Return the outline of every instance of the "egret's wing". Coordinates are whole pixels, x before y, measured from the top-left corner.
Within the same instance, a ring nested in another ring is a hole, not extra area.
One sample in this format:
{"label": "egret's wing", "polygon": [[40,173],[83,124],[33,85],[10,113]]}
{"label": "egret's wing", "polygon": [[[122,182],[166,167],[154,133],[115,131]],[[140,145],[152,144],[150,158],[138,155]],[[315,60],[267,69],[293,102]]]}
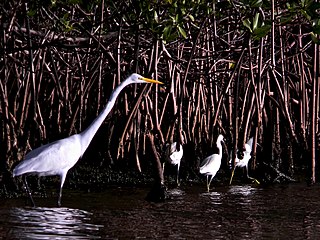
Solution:
{"label": "egret's wing", "polygon": [[183,155],[183,148],[181,144],[180,143],[180,148],[178,152],[177,149],[177,143],[175,142],[166,147],[166,160],[172,164],[176,165],[176,164],[180,163],[181,159]]}
{"label": "egret's wing", "polygon": [[[178,143],[174,142],[173,143],[169,145],[167,149],[168,149],[168,154],[169,156],[175,152],[177,151],[177,144]],[[181,150],[181,145],[180,148]]]}
{"label": "egret's wing", "polygon": [[14,175],[16,176],[21,175],[27,173],[53,172],[57,172],[63,169],[68,169],[72,167],[76,163],[80,156],[81,152],[81,147],[80,142],[77,135],[74,135],[67,138],[56,141],[42,146],[34,150],[27,154],[24,160],[19,164],[18,164],[14,170]]}
{"label": "egret's wing", "polygon": [[[231,156],[229,160],[229,165],[233,164],[232,163],[232,156],[233,152],[231,149],[230,152],[229,156]],[[235,164],[237,164],[240,160],[238,157],[238,153],[236,155]],[[238,152],[238,150],[236,151]]]}
{"label": "egret's wing", "polygon": [[207,157],[200,163],[200,168],[202,168],[208,165],[210,161],[211,155]]}
{"label": "egret's wing", "polygon": [[247,141],[246,145],[247,143],[250,147],[250,149],[252,149],[253,139],[253,137],[252,137]]}
{"label": "egret's wing", "polygon": [[215,160],[215,156],[218,154],[213,154],[207,157],[201,162],[200,167],[200,173],[204,173],[208,171],[207,170],[211,168],[211,166],[214,164]]}
{"label": "egret's wing", "polygon": [[175,145],[174,144],[176,143],[169,144],[168,142],[166,145],[165,152],[165,156],[168,157],[169,157],[174,150],[175,149]]}
{"label": "egret's wing", "polygon": [[216,173],[219,169],[221,165],[221,156],[218,155],[220,154],[213,154],[204,159],[200,165],[200,173],[204,174],[209,173],[215,175]]}
{"label": "egret's wing", "polygon": [[178,151],[172,153],[170,156],[171,162],[171,163],[175,165],[180,163],[181,159],[182,159],[183,153],[182,149],[181,148],[179,152],[176,152]]}

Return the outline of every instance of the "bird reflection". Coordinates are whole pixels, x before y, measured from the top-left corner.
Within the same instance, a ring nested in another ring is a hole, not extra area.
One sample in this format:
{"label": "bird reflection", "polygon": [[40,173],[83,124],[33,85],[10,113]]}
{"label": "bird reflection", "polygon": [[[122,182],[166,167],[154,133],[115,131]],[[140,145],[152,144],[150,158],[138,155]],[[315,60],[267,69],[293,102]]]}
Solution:
{"label": "bird reflection", "polygon": [[[222,205],[224,203],[223,198],[223,194],[216,191],[210,191],[212,192],[208,192],[202,193],[199,195],[207,199],[207,202],[210,203],[206,211],[211,212],[217,212],[216,206],[218,205]],[[210,206],[212,207],[209,207]]]}
{"label": "bird reflection", "polygon": [[10,238],[19,239],[47,239],[52,238],[57,239],[66,239],[75,238],[79,239],[83,238],[92,239],[100,238],[98,234],[99,229],[103,227],[102,225],[96,225],[90,223],[92,213],[78,209],[62,208],[12,208],[10,211],[10,217],[9,221],[12,225],[10,233]]}
{"label": "bird reflection", "polygon": [[234,186],[230,188],[229,192],[232,194],[240,195],[244,196],[248,196],[254,194],[257,190],[258,189],[250,186],[251,185],[247,185],[245,186]]}
{"label": "bird reflection", "polygon": [[174,188],[176,189],[172,189],[168,190],[168,193],[172,196],[181,196],[185,195],[185,191],[184,191],[180,189]]}

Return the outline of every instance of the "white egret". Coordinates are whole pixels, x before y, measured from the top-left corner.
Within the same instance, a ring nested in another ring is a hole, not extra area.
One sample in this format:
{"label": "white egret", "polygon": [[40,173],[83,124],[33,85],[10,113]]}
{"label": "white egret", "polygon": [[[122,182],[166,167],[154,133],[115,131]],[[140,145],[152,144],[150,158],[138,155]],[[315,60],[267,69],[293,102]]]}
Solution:
{"label": "white egret", "polygon": [[178,150],[177,143],[178,142],[173,142],[172,144],[168,144],[165,153],[165,161],[163,164],[163,171],[164,173],[165,162],[167,162],[175,166],[176,164],[177,166],[177,177],[176,181],[178,186],[179,186],[179,173],[180,163],[183,156],[183,148],[181,144],[180,143],[179,148]]}
{"label": "white egret", "polygon": [[[238,156],[236,156],[235,165],[233,169],[229,184],[231,185],[235,170],[237,167],[242,168],[246,168],[247,177],[252,180],[258,184],[260,184],[260,182],[256,179],[252,177],[249,176],[248,171],[248,163],[251,158],[251,152],[252,148],[253,138],[250,138],[246,144],[245,145],[245,150],[243,153],[243,158],[241,159],[238,158]],[[230,161],[231,163],[231,160]]]}
{"label": "white egret", "polygon": [[[223,135],[220,134],[217,139],[216,144],[219,151],[219,153],[217,154],[213,154],[205,158],[200,165],[200,173],[206,175],[207,177],[207,190],[209,193],[210,189],[210,185],[213,178],[216,174],[219,169],[220,169],[222,157],[222,147],[221,142],[225,140],[224,139]],[[208,177],[211,176],[209,183],[208,181]]]}
{"label": "white egret", "polygon": [[58,198],[58,206],[61,206],[62,189],[69,169],[73,167],[82,156],[88,147],[95,134],[114,105],[117,97],[123,88],[130,84],[137,83],[155,83],[162,84],[162,82],[156,80],[145,78],[138,74],[135,73],[131,75],[116,88],[112,93],[107,104],[103,110],[87,129],[80,133],[68,137],[39,147],[33,150],[26,155],[24,160],[15,167],[13,171],[13,177],[22,175],[26,190],[34,206],[35,205],[26,180],[26,175],[49,176],[58,175],[60,178],[60,190]]}

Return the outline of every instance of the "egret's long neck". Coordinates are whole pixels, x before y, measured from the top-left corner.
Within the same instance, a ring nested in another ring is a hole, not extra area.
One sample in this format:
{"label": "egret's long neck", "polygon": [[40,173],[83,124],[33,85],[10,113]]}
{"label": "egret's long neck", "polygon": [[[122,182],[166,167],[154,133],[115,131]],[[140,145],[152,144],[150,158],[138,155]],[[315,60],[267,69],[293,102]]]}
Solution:
{"label": "egret's long neck", "polygon": [[107,104],[100,114],[98,116],[90,125],[90,126],[81,133],[80,132],[81,142],[82,153],[81,155],[85,152],[91,141],[99,128],[113,107],[115,103],[117,97],[123,88],[131,83],[133,83],[129,81],[124,81],[113,91],[109,99]]}
{"label": "egret's long neck", "polygon": [[219,155],[222,155],[222,148],[221,141],[219,141],[215,144],[217,144],[217,148],[219,149]]}

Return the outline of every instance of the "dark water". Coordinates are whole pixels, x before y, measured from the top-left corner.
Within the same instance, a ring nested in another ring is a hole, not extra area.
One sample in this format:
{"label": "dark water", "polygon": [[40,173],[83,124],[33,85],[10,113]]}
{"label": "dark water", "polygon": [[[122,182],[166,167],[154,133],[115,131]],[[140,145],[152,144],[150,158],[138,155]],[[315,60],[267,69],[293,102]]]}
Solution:
{"label": "dark water", "polygon": [[320,239],[320,186],[309,187],[302,184],[284,186],[276,186],[265,188],[259,188],[248,185],[221,187],[217,187],[210,193],[205,192],[205,185],[179,188],[169,190],[173,199],[165,203],[157,204],[148,203],[144,199],[149,189],[133,188],[114,188],[102,193],[64,192],[62,208],[54,208],[56,198],[36,199],[36,203],[41,207],[32,208],[25,206],[25,199],[7,199],[0,205],[0,238],[5,239],[101,239],[169,239],[237,239]]}

